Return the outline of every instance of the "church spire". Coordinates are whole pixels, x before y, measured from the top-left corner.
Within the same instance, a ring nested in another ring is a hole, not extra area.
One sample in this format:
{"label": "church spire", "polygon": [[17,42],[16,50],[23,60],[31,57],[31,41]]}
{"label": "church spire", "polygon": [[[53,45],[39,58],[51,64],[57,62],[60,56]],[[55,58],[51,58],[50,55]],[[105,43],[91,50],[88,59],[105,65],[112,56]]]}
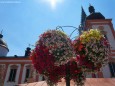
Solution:
{"label": "church spire", "polygon": [[82,6],[81,7],[81,24],[79,26],[79,33],[80,35],[82,30],[83,32],[85,25],[85,21],[87,16]]}
{"label": "church spire", "polygon": [[81,23],[82,25],[85,21],[87,15],[86,14],[82,6],[81,7]]}

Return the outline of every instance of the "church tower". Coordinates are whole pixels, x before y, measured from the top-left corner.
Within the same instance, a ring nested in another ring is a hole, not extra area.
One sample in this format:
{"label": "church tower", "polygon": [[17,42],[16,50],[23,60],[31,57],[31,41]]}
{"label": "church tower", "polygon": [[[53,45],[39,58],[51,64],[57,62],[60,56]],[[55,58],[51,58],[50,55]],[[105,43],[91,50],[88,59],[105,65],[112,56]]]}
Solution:
{"label": "church tower", "polygon": [[3,56],[7,56],[7,54],[9,51],[8,47],[4,40],[3,41],[3,36],[4,35],[0,34],[0,57]]}
{"label": "church tower", "polygon": [[[103,33],[107,39],[109,41],[110,45],[111,54],[109,60],[109,64],[103,68],[103,73],[101,74],[101,78],[102,76],[106,78],[115,77],[115,33],[112,22],[112,19],[107,19],[99,12],[95,12],[95,11],[94,7],[90,5],[89,8],[90,15],[86,17],[85,26],[85,28],[86,30],[91,29],[98,29],[103,32]],[[99,76],[97,77],[100,77],[100,74],[98,74]]]}

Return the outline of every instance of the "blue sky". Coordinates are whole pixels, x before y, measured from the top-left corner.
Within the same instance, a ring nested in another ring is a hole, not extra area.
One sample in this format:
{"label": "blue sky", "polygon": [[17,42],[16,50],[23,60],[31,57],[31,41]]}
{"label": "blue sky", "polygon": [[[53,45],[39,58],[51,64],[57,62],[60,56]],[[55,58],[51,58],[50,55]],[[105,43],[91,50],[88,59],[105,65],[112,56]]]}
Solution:
{"label": "blue sky", "polygon": [[[95,11],[97,12],[101,12],[106,18],[112,18],[114,26],[115,26],[115,10],[114,12],[115,4],[115,0],[65,0],[58,2],[57,2],[56,6],[51,6],[51,3],[47,1],[39,0],[0,0],[0,30],[4,29],[3,30],[4,39],[7,43],[10,51],[9,50],[8,56],[18,55],[19,56],[23,56],[25,52],[26,47],[30,46],[28,45],[30,44],[34,45],[36,41],[37,41],[40,34],[49,29],[54,29],[57,27],[55,26],[61,25],[59,26],[69,25],[73,26],[78,27],[80,23],[81,13],[81,7],[82,5],[87,15],[89,15],[88,9],[89,5],[89,3],[95,7]],[[73,28],[64,28],[65,32],[69,34],[73,31]],[[51,8],[54,7],[56,8]],[[33,48],[32,46],[31,48]]]}

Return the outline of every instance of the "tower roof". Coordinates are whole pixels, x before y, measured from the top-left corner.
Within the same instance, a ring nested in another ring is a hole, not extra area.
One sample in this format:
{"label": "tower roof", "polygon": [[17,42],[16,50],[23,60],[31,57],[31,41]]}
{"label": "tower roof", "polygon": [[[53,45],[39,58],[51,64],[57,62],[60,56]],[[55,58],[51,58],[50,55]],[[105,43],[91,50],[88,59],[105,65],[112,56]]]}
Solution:
{"label": "tower roof", "polygon": [[0,34],[0,46],[4,47],[5,48],[9,51],[8,47],[6,43],[2,38],[4,37],[2,36],[4,35]]}
{"label": "tower roof", "polygon": [[89,8],[90,15],[89,16],[88,15],[86,19],[88,20],[97,19],[105,19],[105,17],[99,12],[95,12],[95,11],[94,7],[90,5]]}

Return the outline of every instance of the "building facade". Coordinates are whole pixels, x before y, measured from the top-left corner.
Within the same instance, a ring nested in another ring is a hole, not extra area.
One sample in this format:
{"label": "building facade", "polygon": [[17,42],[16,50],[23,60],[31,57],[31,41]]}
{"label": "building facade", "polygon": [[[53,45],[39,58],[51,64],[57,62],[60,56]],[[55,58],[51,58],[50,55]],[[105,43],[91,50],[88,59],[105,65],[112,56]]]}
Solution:
{"label": "building facade", "polygon": [[112,23],[112,19],[107,19],[99,12],[95,12],[95,11],[94,7],[90,5],[89,9],[90,15],[86,17],[85,22],[85,30],[87,30],[91,28],[92,29],[99,29],[104,35],[107,39],[110,44],[110,48],[111,52],[109,59],[109,64],[105,66],[102,70],[102,73],[100,73],[101,75],[102,76],[106,78],[115,77],[115,33],[114,28]]}
{"label": "building facade", "polygon": [[[33,81],[39,81],[44,80],[44,77],[41,75],[37,74],[32,65],[31,58],[30,60],[29,56],[31,49],[28,47],[25,52],[25,55],[23,56],[16,56],[16,55],[11,57],[7,56],[7,54],[9,51],[8,47],[4,40],[3,41],[3,36],[4,35],[0,34],[0,86],[4,85],[5,86],[13,86],[18,84],[25,83]],[[83,8],[82,7],[81,23],[79,29],[80,33],[83,30],[87,30],[91,28],[94,29],[98,29],[102,31],[105,36],[108,40],[110,44],[111,48],[111,54],[109,58],[109,64],[102,68],[102,72],[100,72],[96,74],[91,74],[87,75],[87,77],[102,78],[110,78],[115,77],[115,33],[114,28],[112,23],[112,19],[107,19],[99,12],[95,12],[95,11],[94,7],[90,5],[89,8],[90,15],[88,17],[86,14]]]}

